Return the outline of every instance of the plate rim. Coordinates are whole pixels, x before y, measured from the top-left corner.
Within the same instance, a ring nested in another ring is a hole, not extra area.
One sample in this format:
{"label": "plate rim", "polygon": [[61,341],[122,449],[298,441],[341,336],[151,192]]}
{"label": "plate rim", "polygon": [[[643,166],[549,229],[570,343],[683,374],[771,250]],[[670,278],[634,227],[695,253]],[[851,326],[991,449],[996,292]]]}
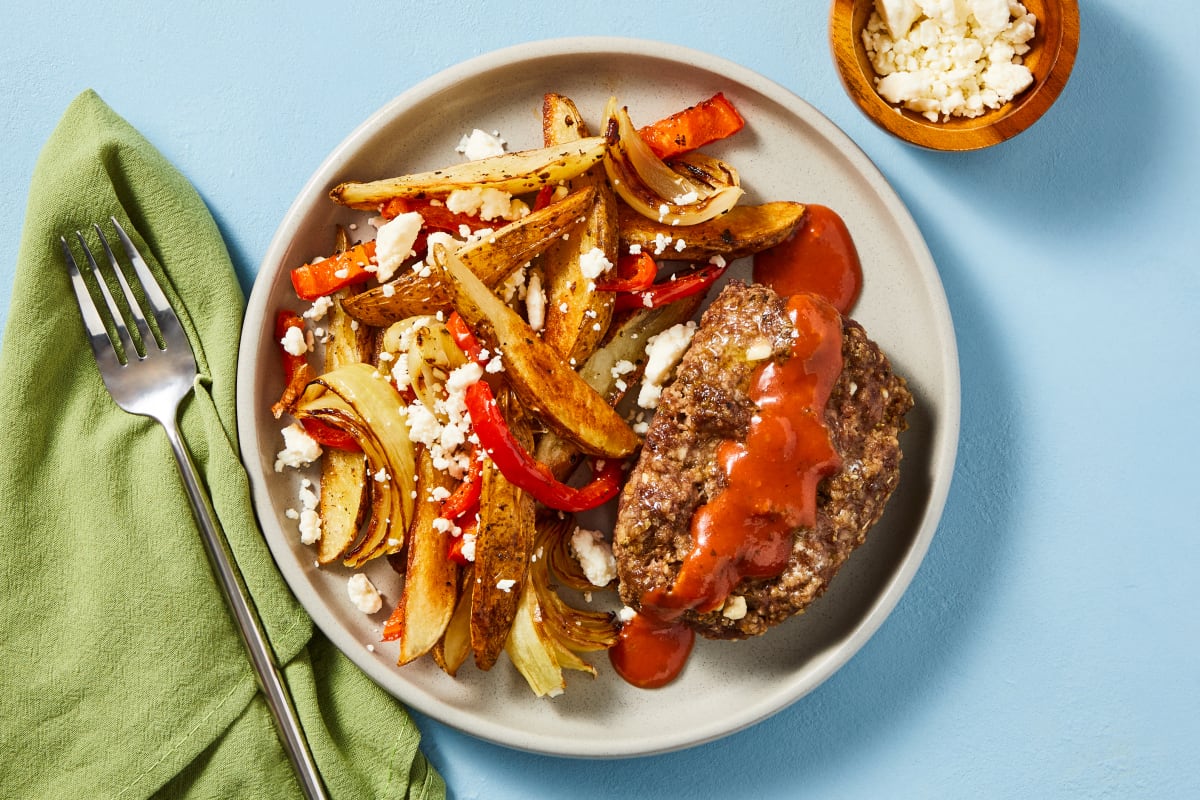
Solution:
{"label": "plate rim", "polygon": [[871,186],[916,257],[916,266],[924,277],[937,329],[936,337],[945,343],[940,366],[945,382],[938,397],[939,414],[929,452],[932,477],[920,527],[905,555],[865,614],[828,656],[808,669],[809,680],[743,708],[725,723],[682,732],[669,731],[633,742],[606,742],[604,747],[575,745],[560,738],[523,731],[524,739],[513,741],[514,728],[469,716],[457,708],[448,708],[436,698],[402,697],[389,686],[387,677],[395,668],[372,658],[350,632],[337,624],[331,630],[297,595],[292,583],[305,577],[280,560],[273,537],[266,536],[263,508],[272,507],[266,485],[247,469],[256,518],[277,567],[315,625],[353,662],[386,691],[408,707],[474,737],[520,751],[580,758],[619,758],[652,755],[700,745],[748,728],[788,707],[820,686],[850,660],[889,617],[920,567],[942,519],[953,476],[960,432],[961,378],[952,317],[941,278],[923,235],[895,189],[860,147],[829,118],[790,89],[736,62],[682,45],[632,37],[586,36],[536,40],[494,50],[452,65],[411,86],[368,115],[323,160],[297,194],[280,221],[256,272],[240,336],[236,394],[239,442],[259,442],[252,388],[257,373],[251,369],[266,313],[266,303],[299,219],[315,192],[323,194],[348,159],[386,121],[433,94],[471,80],[479,74],[521,63],[560,57],[634,56],[668,61],[721,76],[748,87],[798,115],[845,158]]}

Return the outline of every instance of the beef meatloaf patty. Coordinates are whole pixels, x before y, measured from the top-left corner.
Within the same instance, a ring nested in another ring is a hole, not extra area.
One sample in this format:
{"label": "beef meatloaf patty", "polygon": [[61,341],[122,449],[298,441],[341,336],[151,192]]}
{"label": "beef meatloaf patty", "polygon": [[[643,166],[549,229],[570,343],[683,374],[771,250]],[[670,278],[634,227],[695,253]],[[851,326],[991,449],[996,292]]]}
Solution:
{"label": "beef meatloaf patty", "polygon": [[[637,610],[646,591],[670,588],[692,544],[691,521],[695,511],[724,488],[725,478],[714,457],[722,440],[744,440],[755,408],[748,395],[751,376],[763,360],[750,361],[747,350],[769,342],[774,360],[789,358],[793,329],[786,311],[786,300],[767,287],[731,282],[708,308],[678,368],[674,381],[664,390],[636,466],[621,495],[614,539],[622,601]],[[898,438],[913,400],[903,380],[857,322],[843,318],[843,368],[826,406],[825,419],[843,466],[822,481],[818,489],[816,527],[795,529],[790,559],[782,574],[770,579],[743,579],[731,593],[745,598],[745,616],[733,620],[720,609],[706,613],[687,612],[683,620],[704,637],[734,640],[755,635],[803,610],[825,590],[833,576],[879,518],[898,481],[901,453]]]}

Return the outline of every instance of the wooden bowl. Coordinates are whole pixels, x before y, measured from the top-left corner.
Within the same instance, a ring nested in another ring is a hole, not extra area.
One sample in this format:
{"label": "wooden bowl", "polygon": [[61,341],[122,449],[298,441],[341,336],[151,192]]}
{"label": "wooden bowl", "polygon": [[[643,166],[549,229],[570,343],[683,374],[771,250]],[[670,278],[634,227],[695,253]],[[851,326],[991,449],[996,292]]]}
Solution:
{"label": "wooden bowl", "polygon": [[833,0],[830,15],[830,34],[833,57],[845,89],[865,114],[881,128],[910,143],[935,150],[962,151],[984,148],[1012,138],[1036,122],[1055,101],[1066,84],[1074,63],[1079,41],[1079,14],[1077,0],[1023,0],[1023,5],[1037,17],[1036,34],[1022,62],[1033,72],[1034,83],[1006,105],[974,118],[953,117],[946,121],[932,122],[918,113],[892,106],[878,94],[875,88],[876,75],[869,61],[861,34],[874,8],[873,0]]}

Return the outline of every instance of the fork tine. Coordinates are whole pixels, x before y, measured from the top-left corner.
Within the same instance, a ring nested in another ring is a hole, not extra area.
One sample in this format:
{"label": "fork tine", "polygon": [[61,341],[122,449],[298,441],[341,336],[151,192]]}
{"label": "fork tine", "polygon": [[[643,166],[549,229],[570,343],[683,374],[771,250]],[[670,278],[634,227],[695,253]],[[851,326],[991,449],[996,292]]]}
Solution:
{"label": "fork tine", "polygon": [[120,366],[118,343],[112,340],[84,280],[65,236],[60,236],[60,241],[68,268],[73,288],[89,340],[95,356],[103,372],[106,364]]}
{"label": "fork tine", "polygon": [[138,298],[133,292],[128,282],[123,268],[114,254],[102,229],[98,224],[93,223],[93,227],[99,238],[102,247],[114,272],[125,298],[136,329],[142,344],[142,349],[147,357],[152,354],[151,343],[157,346],[159,350],[163,350],[147,320]]}
{"label": "fork tine", "polygon": [[111,219],[123,248],[133,266],[145,294],[154,312],[154,316],[163,340],[164,348],[179,347],[191,352],[191,347],[174,310],[144,259],[118,220],[114,215]]}
{"label": "fork tine", "polygon": [[[114,325],[117,331],[120,347],[123,352],[125,363],[135,358],[141,358],[135,346],[120,310],[111,294],[101,271],[81,231],[76,231],[76,236],[97,283]],[[118,343],[113,343],[115,348]]]}

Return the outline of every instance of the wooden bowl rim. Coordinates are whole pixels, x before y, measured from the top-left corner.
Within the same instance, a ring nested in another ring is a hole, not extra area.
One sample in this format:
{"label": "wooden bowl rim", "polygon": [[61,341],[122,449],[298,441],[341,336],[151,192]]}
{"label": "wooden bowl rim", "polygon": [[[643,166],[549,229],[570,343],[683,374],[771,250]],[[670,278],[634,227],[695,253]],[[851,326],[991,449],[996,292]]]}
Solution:
{"label": "wooden bowl rim", "polygon": [[1045,4],[1058,10],[1058,23],[1051,32],[1053,39],[1041,41],[1042,52],[1035,74],[1035,84],[1003,107],[977,118],[956,118],[949,123],[931,122],[918,114],[892,106],[879,95],[874,84],[874,71],[866,61],[860,28],[854,25],[855,7],[872,4],[874,0],[832,0],[830,15],[830,43],[835,66],[845,89],[857,105],[876,125],[903,140],[926,148],[947,151],[966,151],[984,148],[1010,139],[1033,125],[1057,99],[1070,76],[1078,49],[1079,11],[1077,0],[1045,0]]}

